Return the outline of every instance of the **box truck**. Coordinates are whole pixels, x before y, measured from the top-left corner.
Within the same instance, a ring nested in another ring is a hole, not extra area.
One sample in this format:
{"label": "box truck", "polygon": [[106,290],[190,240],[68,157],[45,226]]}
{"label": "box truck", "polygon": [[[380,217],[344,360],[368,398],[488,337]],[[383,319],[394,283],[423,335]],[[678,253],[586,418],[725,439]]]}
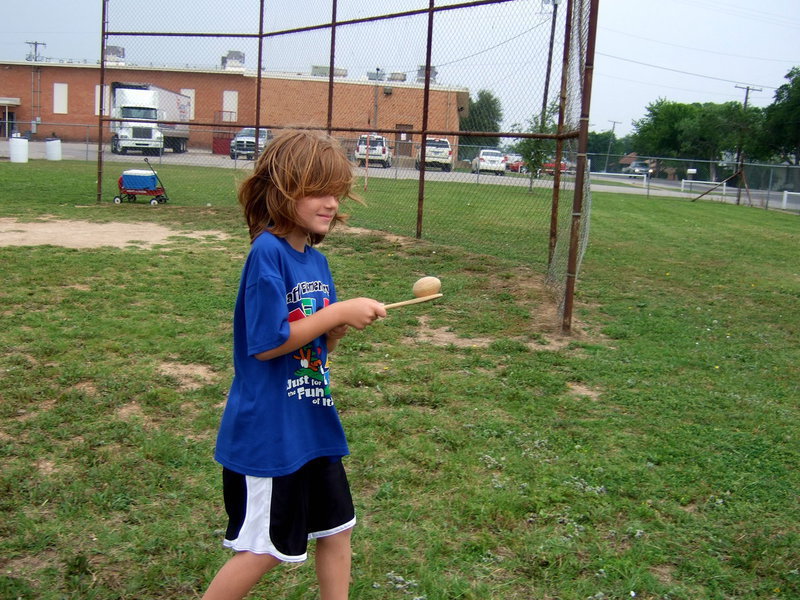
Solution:
{"label": "box truck", "polygon": [[[125,154],[131,150],[138,150],[145,154],[153,154],[160,155],[166,148],[178,153],[186,152],[188,147],[189,129],[188,123],[191,115],[191,97],[149,84],[114,82],[111,85],[111,117],[120,120],[111,123],[111,151],[115,154]],[[171,123],[157,123],[157,121],[165,121]]]}

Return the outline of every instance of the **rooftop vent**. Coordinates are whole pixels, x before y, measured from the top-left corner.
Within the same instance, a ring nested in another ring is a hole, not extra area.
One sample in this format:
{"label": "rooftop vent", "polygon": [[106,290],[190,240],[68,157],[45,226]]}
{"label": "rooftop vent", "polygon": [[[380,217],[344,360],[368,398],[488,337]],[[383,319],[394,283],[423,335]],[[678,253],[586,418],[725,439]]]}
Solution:
{"label": "rooftop vent", "polygon": [[[330,70],[329,66],[312,66],[311,75],[317,77],[329,77]],[[348,72],[347,69],[334,67],[334,77],[347,77]]]}
{"label": "rooftop vent", "polygon": [[[426,69],[424,65],[420,65],[418,69],[417,74],[417,83],[424,83],[425,79]],[[436,78],[438,73],[436,68],[433,66],[431,66],[430,71],[430,83],[436,83]]]}
{"label": "rooftop vent", "polygon": [[245,67],[245,55],[242,51],[229,50],[226,56],[221,57],[221,66],[223,70],[232,71],[242,71]]}
{"label": "rooftop vent", "polygon": [[105,61],[106,65],[115,65],[120,66],[126,64],[125,59],[125,48],[120,46],[106,46],[105,53]]}

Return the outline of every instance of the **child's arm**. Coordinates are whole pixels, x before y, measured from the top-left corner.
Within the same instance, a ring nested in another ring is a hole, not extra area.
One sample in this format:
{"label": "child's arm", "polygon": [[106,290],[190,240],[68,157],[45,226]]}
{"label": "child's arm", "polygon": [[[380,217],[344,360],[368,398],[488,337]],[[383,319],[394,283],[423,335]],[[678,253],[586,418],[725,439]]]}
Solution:
{"label": "child's arm", "polygon": [[348,325],[344,324],[332,329],[326,333],[326,337],[327,345],[328,352],[332,352],[338,345],[339,340],[345,336],[348,330]]}
{"label": "child's arm", "polygon": [[255,358],[262,360],[269,360],[297,350],[316,338],[343,325],[351,326],[360,330],[371,324],[378,318],[386,317],[386,310],[381,302],[367,298],[357,298],[334,303],[305,318],[290,323],[290,333],[287,341],[275,348],[256,354]]}

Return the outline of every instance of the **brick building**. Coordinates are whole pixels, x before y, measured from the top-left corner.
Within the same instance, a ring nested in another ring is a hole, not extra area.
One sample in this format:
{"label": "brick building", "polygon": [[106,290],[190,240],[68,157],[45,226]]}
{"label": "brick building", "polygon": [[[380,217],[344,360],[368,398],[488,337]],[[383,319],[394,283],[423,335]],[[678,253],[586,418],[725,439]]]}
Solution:
{"label": "brick building", "polygon": [[[58,137],[65,141],[97,141],[101,97],[99,65],[79,63],[31,62],[0,62],[0,136],[6,137],[15,131],[33,138]],[[239,127],[255,123],[257,77],[254,72],[235,67],[205,70],[107,64],[105,75],[106,88],[104,106],[109,109],[108,89],[114,81],[148,83],[190,96],[193,100],[189,148],[227,147],[214,142],[230,138]],[[350,79],[338,73],[334,80],[332,126],[363,131],[392,130],[396,156],[412,156],[420,135],[411,132],[422,129],[423,83],[407,82],[391,76],[388,80]],[[328,76],[262,73],[260,123],[267,127],[295,126],[326,127],[328,111]],[[430,88],[428,130],[459,130],[459,118],[468,107],[470,93],[464,88],[453,88],[432,84]],[[356,132],[341,137],[358,137]]]}

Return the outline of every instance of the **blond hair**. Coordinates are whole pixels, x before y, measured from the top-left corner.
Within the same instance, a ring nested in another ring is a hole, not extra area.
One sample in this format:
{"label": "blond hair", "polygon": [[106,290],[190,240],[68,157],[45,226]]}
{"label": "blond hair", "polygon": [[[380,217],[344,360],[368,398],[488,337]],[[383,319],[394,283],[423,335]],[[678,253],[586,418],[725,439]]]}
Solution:
{"label": "blond hair", "polygon": [[[304,130],[286,130],[277,135],[268,145],[255,164],[254,173],[240,185],[238,195],[249,229],[251,242],[265,230],[283,238],[297,227],[296,204],[301,198],[331,195],[341,201],[347,198],[359,201],[352,193],[353,176],[351,164],[339,143],[331,137],[321,133]],[[308,244],[313,245],[322,241],[324,235],[311,233]],[[331,228],[346,219],[346,215],[337,213],[331,224]]]}

